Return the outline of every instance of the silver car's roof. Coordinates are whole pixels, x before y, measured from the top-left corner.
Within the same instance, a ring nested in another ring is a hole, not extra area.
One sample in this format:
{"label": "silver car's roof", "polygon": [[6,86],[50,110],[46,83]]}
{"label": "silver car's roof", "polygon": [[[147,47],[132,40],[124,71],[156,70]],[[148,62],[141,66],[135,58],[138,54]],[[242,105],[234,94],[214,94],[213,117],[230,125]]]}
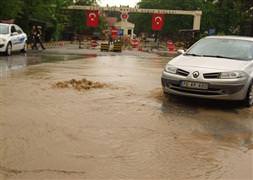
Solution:
{"label": "silver car's roof", "polygon": [[249,37],[239,36],[209,36],[205,38],[210,39],[229,39],[238,40],[253,41],[253,37]]}

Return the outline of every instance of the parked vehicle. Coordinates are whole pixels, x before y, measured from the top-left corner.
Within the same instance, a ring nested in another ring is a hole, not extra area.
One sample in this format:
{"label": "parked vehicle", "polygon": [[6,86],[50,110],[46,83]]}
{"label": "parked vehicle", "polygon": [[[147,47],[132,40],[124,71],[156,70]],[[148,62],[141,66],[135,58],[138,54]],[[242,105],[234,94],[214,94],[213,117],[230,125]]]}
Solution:
{"label": "parked vehicle", "polygon": [[253,38],[232,36],[210,36],[199,41],[186,51],[179,50],[182,54],[170,61],[166,66],[162,74],[162,84],[164,92],[177,95],[214,99],[227,100],[244,100],[247,106],[253,106]]}
{"label": "parked vehicle", "polygon": [[26,52],[27,48],[27,36],[20,27],[14,24],[6,24],[0,23],[0,52],[6,53],[4,54],[8,56],[12,55],[12,52],[15,51],[19,51]]}

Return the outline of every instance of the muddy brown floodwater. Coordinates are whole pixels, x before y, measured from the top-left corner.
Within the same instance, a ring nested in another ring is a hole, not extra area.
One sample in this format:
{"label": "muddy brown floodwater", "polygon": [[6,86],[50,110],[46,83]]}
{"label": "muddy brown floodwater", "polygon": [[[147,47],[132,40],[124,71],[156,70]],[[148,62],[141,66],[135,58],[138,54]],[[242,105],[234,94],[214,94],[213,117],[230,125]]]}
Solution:
{"label": "muddy brown floodwater", "polygon": [[[171,179],[175,180],[200,179],[249,180],[253,178],[253,110],[244,107],[239,103],[208,101],[181,97],[163,96],[160,83],[161,72],[168,59],[154,56],[103,56],[89,58],[77,57],[67,62],[68,56],[65,61],[47,62],[30,66],[26,66],[31,61],[37,61],[27,57],[21,57],[26,64],[7,70],[10,65],[4,66],[4,60],[0,59],[1,63],[0,96],[0,179],[6,180],[73,179]],[[56,83],[69,81],[73,79],[79,80],[86,79],[90,81],[108,84],[115,88],[102,87],[85,91],[77,91],[73,88],[52,88]]]}

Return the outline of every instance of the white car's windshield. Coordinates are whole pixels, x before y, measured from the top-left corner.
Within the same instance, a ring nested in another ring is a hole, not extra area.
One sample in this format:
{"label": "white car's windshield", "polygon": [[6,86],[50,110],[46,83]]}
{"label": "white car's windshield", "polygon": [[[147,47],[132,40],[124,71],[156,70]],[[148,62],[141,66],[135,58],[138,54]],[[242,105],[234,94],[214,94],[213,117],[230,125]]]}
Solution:
{"label": "white car's windshield", "polygon": [[4,25],[0,24],[0,34],[9,34],[9,26],[8,25]]}
{"label": "white car's windshield", "polygon": [[244,40],[232,39],[211,38],[207,38],[201,40],[192,47],[185,55],[208,57],[225,58],[237,60],[244,60],[248,61],[253,59],[253,42]]}

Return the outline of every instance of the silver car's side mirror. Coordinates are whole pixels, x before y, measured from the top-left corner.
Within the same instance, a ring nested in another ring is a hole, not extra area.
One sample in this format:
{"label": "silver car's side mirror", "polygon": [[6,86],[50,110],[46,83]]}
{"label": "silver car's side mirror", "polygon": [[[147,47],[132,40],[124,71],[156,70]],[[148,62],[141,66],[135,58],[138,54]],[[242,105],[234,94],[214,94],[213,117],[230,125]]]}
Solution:
{"label": "silver car's side mirror", "polygon": [[177,52],[180,54],[185,54],[185,50],[181,49],[180,48]]}

